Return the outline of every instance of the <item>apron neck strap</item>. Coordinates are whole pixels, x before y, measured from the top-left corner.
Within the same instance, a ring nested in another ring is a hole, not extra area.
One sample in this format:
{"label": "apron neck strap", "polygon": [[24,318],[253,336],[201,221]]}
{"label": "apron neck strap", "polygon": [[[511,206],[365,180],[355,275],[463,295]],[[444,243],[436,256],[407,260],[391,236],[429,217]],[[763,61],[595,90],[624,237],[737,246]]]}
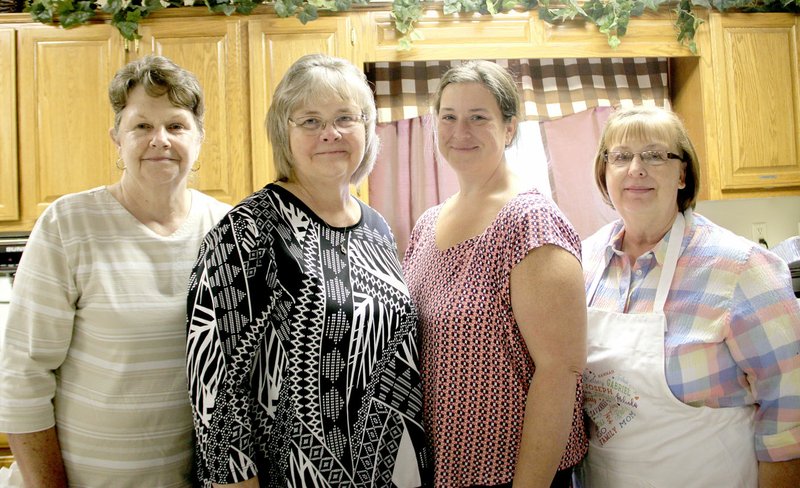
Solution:
{"label": "apron neck strap", "polygon": [[[685,228],[686,219],[683,214],[679,212],[674,221],[670,232],[670,236],[664,261],[662,268],[654,303],[653,308],[653,313],[662,313],[663,309],[677,265],[677,261],[679,256]],[[605,259],[599,259],[596,264],[592,282],[587,292],[587,306],[591,303],[604,273],[603,264]],[[692,209],[686,209],[686,215],[690,220]]]}
{"label": "apron neck strap", "polygon": [[[662,313],[677,266],[677,262],[679,257],[684,233],[686,220],[683,213],[678,212],[672,227],[665,257],[661,272],[653,306],[653,313]],[[687,214],[691,217],[691,209],[687,209]]]}

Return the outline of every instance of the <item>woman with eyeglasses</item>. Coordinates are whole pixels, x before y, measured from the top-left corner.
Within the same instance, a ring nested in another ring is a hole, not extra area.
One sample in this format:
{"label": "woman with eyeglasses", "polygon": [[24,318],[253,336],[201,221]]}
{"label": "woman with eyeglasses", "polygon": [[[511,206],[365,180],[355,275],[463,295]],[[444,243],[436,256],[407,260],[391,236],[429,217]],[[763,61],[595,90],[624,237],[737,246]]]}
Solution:
{"label": "woman with eyeglasses", "polygon": [[777,256],[693,213],[700,184],[697,156],[683,124],[675,114],[662,108],[638,107],[617,110],[605,125],[595,163],[595,179],[604,198],[622,216],[582,243],[589,316],[587,369],[584,374],[585,410],[590,420],[590,451],[583,465],[584,485],[589,488],[647,487],[800,487],[800,310],[793,294],[788,267]]}
{"label": "woman with eyeglasses", "polygon": [[422,401],[417,344],[417,317],[401,272],[394,238],[381,215],[349,194],[351,184],[358,184],[372,169],[378,148],[375,100],[363,74],[347,61],[319,54],[301,57],[279,82],[265,122],[273,151],[277,180],[241,202],[206,236],[191,278],[188,305],[188,375],[197,441],[198,476],[204,486],[271,487],[428,487],[431,467],[422,421]]}

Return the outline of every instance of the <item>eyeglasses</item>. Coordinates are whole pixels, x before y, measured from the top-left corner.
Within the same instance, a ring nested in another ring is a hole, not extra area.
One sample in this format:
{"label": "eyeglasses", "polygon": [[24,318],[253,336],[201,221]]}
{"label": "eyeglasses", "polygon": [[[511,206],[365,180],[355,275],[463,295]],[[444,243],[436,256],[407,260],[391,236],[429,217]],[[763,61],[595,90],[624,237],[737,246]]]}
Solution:
{"label": "eyeglasses", "polygon": [[316,135],[326,128],[329,121],[337,131],[342,134],[352,133],[361,125],[365,124],[368,118],[363,114],[342,114],[335,117],[332,121],[324,120],[318,117],[313,116],[301,118],[297,120],[288,119],[289,123],[295,127],[299,128],[309,135]]}
{"label": "eyeglasses", "polygon": [[637,153],[631,152],[622,152],[616,151],[606,152],[605,157],[606,162],[617,167],[626,167],[633,161],[634,157],[638,155],[643,163],[648,166],[660,166],[672,159],[683,161],[682,157],[671,152],[655,150],[650,150]]}

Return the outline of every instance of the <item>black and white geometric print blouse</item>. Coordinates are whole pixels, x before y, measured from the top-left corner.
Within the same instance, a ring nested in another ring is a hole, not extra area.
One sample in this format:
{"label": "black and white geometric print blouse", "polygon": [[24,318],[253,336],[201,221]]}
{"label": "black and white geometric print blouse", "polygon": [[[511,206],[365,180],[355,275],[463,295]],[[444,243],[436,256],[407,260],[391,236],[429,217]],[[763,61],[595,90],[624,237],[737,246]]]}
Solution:
{"label": "black and white geometric print blouse", "polygon": [[189,283],[187,369],[196,437],[196,467],[201,484],[240,482],[258,475],[261,487],[403,487],[430,486],[432,466],[422,423],[422,394],[418,362],[417,317],[404,282],[394,240],[384,219],[371,208],[361,203],[362,219],[349,228],[330,227],[289,191],[272,183],[240,203],[205,237]]}

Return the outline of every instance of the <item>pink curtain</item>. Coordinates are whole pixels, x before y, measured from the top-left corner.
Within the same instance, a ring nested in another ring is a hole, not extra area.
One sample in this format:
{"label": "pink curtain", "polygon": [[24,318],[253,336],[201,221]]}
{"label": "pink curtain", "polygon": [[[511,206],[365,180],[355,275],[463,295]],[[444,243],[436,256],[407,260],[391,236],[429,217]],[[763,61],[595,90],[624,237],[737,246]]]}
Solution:
{"label": "pink curtain", "polygon": [[381,147],[375,167],[369,177],[369,197],[370,205],[383,215],[391,227],[398,245],[398,252],[402,258],[407,246],[410,232],[418,217],[427,209],[441,202],[458,191],[458,184],[455,175],[443,159],[439,157],[434,144],[434,120],[432,115],[377,125],[377,131],[381,141]]}
{"label": "pink curtain", "polygon": [[558,119],[541,122],[551,173],[553,197],[557,204],[574,226],[582,239],[587,238],[605,224],[619,218],[617,212],[604,202],[594,181],[594,159],[603,127],[613,111],[610,107],[598,107]]}

